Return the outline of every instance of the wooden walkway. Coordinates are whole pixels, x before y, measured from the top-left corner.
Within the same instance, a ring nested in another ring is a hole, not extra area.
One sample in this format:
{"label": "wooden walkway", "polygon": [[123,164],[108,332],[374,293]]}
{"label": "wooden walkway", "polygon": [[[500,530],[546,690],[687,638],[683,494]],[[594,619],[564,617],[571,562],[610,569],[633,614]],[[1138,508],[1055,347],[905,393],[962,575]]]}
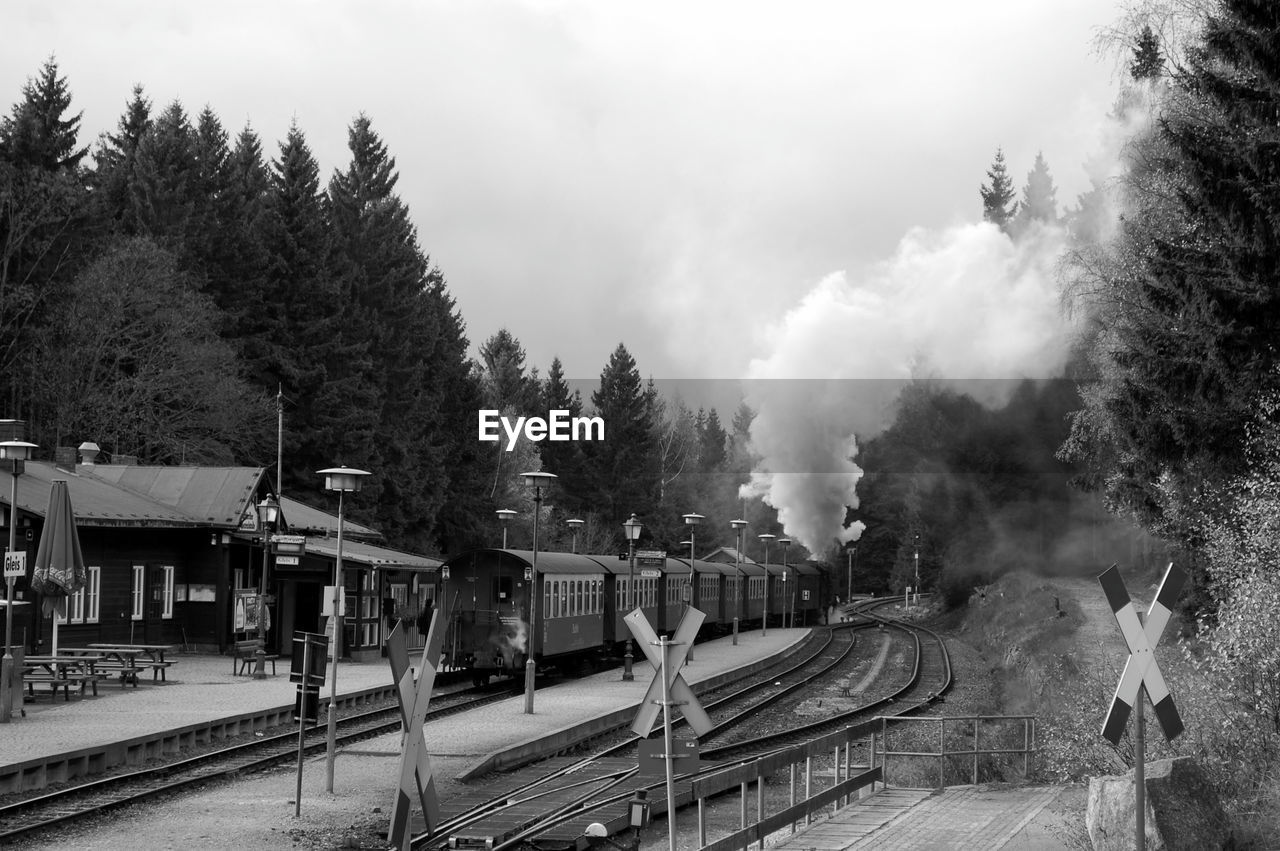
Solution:
{"label": "wooden walkway", "polygon": [[[1008,846],[1056,796],[1058,790],[1051,787],[1030,787],[995,790],[982,787],[955,787],[943,791],[893,788],[880,790],[871,796],[841,809],[831,818],[803,829],[780,844],[770,846],[773,851],[857,851],[862,848],[880,851],[921,851],[925,849],[977,851]],[[1050,837],[1043,837],[1036,848],[1067,848]]]}

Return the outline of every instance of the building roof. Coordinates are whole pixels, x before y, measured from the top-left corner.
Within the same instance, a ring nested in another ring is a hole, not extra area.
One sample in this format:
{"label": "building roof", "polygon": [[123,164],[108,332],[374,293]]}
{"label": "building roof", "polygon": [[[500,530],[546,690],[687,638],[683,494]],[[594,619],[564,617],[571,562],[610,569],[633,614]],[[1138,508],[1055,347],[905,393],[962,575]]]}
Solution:
{"label": "building roof", "polygon": [[[125,526],[188,527],[209,525],[175,508],[161,503],[96,476],[61,468],[50,462],[27,461],[17,481],[17,510],[43,517],[47,511],[52,482],[65,479],[78,524],[89,526]],[[0,499],[8,503],[12,489],[12,474],[0,469]]]}
{"label": "building roof", "polygon": [[[377,568],[421,570],[438,568],[444,562],[437,558],[403,552],[359,541],[343,539],[343,557],[344,563],[348,561]],[[336,559],[337,555],[337,537],[325,537],[307,536],[305,543],[306,554]]]}
{"label": "building roof", "polygon": [[[336,536],[338,529],[338,520],[337,516],[288,497],[280,496],[281,513],[287,527],[294,534]],[[344,517],[343,521],[344,539],[347,535],[365,540],[382,540],[384,536],[377,530],[355,523]]]}
{"label": "building roof", "polygon": [[754,560],[745,554],[739,554],[736,548],[726,547],[720,547],[703,557],[705,561],[731,564],[735,562],[746,563],[755,563]]}
{"label": "building roof", "polygon": [[250,523],[256,529],[256,512],[253,498],[265,474],[263,467],[177,467],[107,464],[77,465],[77,475],[93,476],[118,485],[162,505],[176,510],[199,523],[216,527],[239,528],[247,515],[252,515]]}

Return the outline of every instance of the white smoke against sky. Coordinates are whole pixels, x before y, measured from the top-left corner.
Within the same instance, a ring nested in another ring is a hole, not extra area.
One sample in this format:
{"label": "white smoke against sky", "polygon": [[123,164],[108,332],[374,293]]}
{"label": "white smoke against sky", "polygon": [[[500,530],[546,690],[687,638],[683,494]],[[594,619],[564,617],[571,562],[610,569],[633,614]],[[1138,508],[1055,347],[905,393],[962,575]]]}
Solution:
{"label": "white smoke against sky", "polygon": [[931,379],[952,383],[985,404],[1000,404],[1015,382],[989,379],[1045,378],[1062,373],[1072,333],[1054,273],[1066,240],[1060,228],[1046,227],[1015,242],[990,223],[951,226],[940,232],[914,229],[901,240],[893,256],[855,281],[841,271],[825,277],[769,332],[773,352],[751,362],[745,400],[757,413],[751,428],[751,446],[761,460],[740,495],[761,498],[776,510],[785,531],[814,553],[861,537],[862,523],[845,526],[846,507],[858,508],[856,486],[863,473],[855,462],[859,440],[868,441],[891,424],[898,392],[910,380]]}

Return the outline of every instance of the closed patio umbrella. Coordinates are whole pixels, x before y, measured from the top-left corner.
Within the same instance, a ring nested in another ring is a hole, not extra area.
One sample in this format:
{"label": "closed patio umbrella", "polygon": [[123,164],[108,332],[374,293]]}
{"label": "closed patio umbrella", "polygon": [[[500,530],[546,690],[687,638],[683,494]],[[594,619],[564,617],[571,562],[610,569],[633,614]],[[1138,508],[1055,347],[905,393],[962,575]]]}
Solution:
{"label": "closed patio umbrella", "polygon": [[[53,480],[49,503],[33,569],[31,587],[41,595],[43,612],[66,617],[68,596],[85,587],[86,572],[78,535],[74,513],[65,480]],[[57,655],[58,617],[53,618],[52,654]]]}

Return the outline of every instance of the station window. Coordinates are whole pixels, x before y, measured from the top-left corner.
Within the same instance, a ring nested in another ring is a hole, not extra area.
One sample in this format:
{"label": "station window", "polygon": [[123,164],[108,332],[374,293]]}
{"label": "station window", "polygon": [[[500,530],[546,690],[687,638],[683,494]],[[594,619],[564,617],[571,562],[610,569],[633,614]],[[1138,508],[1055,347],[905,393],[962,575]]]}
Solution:
{"label": "station window", "polygon": [[132,565],[131,620],[142,620],[144,615],[144,577],[145,567],[141,565]]}

